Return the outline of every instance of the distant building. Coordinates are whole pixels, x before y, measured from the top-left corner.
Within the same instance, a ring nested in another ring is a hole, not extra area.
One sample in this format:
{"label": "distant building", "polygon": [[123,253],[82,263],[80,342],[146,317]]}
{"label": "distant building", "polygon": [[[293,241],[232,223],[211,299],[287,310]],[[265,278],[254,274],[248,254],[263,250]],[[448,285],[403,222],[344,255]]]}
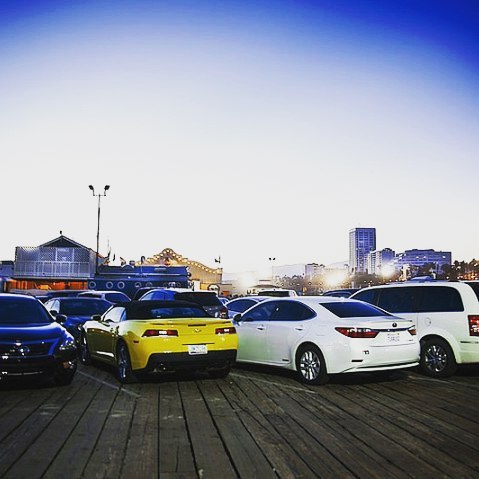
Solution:
{"label": "distant building", "polygon": [[402,268],[404,266],[415,266],[420,267],[426,264],[431,263],[435,265],[436,272],[441,271],[443,265],[452,265],[452,252],[436,251],[433,249],[422,250],[416,249],[412,249],[398,254],[396,259],[398,268]]}
{"label": "distant building", "polygon": [[367,255],[376,249],[376,228],[355,228],[350,230],[349,235],[349,268],[352,273],[363,273],[367,272]]}
{"label": "distant building", "polygon": [[385,268],[392,266],[395,261],[396,257],[395,252],[389,248],[384,249],[371,251],[367,256],[366,267],[368,272],[372,274],[381,274]]}

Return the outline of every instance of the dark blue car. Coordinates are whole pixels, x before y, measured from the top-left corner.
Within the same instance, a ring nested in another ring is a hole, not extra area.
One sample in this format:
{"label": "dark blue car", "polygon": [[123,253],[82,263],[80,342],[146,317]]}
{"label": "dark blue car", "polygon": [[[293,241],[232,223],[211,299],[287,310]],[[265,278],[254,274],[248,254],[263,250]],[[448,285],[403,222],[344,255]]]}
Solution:
{"label": "dark blue car", "polygon": [[56,319],[60,323],[72,334],[76,341],[80,339],[80,329],[84,322],[91,319],[92,315],[101,315],[112,306],[111,302],[99,298],[81,297],[59,297],[51,299],[44,303],[46,308]]}
{"label": "dark blue car", "polygon": [[48,312],[40,301],[30,296],[13,294],[0,294],[0,380],[12,376],[27,376],[48,375],[59,385],[69,384],[73,379],[77,366],[75,341],[65,328],[56,322]]}

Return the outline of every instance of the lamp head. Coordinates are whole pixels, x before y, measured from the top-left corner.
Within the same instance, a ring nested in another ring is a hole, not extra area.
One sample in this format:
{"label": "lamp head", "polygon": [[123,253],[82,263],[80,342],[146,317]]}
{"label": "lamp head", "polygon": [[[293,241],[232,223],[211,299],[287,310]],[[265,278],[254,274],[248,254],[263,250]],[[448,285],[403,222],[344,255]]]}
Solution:
{"label": "lamp head", "polygon": [[105,191],[109,190],[110,186],[111,185],[105,185],[104,189]]}

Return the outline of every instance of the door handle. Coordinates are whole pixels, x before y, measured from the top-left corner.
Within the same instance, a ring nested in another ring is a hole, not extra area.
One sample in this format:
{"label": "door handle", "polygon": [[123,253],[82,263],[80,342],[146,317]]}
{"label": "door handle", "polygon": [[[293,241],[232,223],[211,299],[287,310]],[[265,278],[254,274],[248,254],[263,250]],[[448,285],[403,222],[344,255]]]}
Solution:
{"label": "door handle", "polygon": [[295,327],[295,330],[299,331],[303,331],[304,329],[304,327],[300,326],[302,327]]}
{"label": "door handle", "polygon": [[257,328],[257,330],[261,330],[261,331],[265,329],[265,326],[264,325],[261,325],[257,326],[256,330]]}

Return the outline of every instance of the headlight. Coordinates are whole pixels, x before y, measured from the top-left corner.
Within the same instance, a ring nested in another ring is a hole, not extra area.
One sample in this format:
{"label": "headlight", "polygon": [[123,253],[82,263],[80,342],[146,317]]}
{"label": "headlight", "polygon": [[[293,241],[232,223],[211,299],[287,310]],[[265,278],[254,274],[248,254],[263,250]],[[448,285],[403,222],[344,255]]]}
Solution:
{"label": "headlight", "polygon": [[72,338],[74,337],[68,337],[62,341],[58,347],[59,350],[62,351],[71,351],[76,349],[76,347],[75,340]]}

